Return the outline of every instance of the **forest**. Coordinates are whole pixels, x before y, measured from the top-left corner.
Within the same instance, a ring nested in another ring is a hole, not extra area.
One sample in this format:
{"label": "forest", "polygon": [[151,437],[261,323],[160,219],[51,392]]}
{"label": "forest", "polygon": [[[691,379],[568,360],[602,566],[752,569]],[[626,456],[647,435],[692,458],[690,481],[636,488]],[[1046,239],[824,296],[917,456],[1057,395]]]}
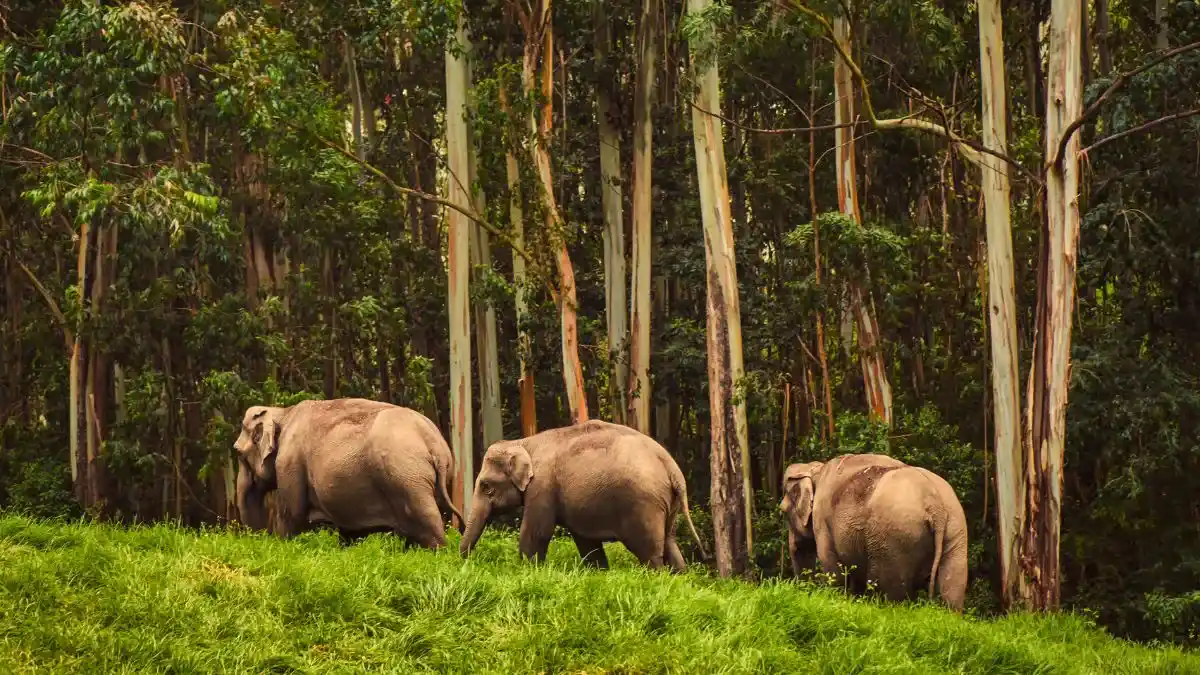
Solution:
{"label": "forest", "polygon": [[411,407],[435,422],[458,458],[457,502],[490,444],[596,418],[627,425],[660,441],[684,470],[693,516],[717,574],[754,580],[791,576],[779,498],[788,464],[875,451],[933,471],[951,483],[969,519],[970,612],[1071,609],[1126,639],[1196,646],[1200,638],[1200,189],[1200,4],[1192,0],[469,0],[0,0],[0,509],[41,517],[207,526],[237,523],[234,443],[247,407],[356,396]]}

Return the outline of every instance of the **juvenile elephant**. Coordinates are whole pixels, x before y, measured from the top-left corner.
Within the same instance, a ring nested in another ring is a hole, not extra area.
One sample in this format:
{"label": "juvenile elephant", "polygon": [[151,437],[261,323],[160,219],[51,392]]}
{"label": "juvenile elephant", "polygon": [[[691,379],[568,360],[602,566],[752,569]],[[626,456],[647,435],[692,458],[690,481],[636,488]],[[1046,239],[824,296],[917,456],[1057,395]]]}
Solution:
{"label": "juvenile elephant", "polygon": [[856,568],[849,576],[851,591],[865,592],[867,580],[873,581],[890,600],[899,601],[910,598],[927,582],[930,598],[940,596],[944,603],[958,612],[963,609],[967,580],[967,551],[968,537],[965,515],[954,491],[944,479],[925,469],[911,466],[882,454],[841,455],[829,461],[792,464],[786,469],[783,481],[784,497],[780,506],[789,522],[789,545],[795,573],[803,568],[804,549],[815,543],[815,553],[825,573],[837,573],[839,564]]}
{"label": "juvenile elephant", "polygon": [[240,434],[234,446],[238,456],[237,503],[243,522],[255,529],[267,529],[267,515],[264,502],[267,492],[276,491],[274,497],[279,534],[288,538],[318,523],[333,525],[342,533],[344,541],[360,533],[389,530],[425,547],[438,548],[446,543],[440,505],[464,520],[447,495],[446,480],[456,470],[453,455],[438,429],[428,418],[413,410],[381,402],[353,398],[319,401],[304,401],[288,408],[253,406],[245,412]]}
{"label": "juvenile elephant", "polygon": [[682,512],[703,554],[703,547],[689,514],[684,476],[666,449],[651,438],[631,428],[594,419],[581,424],[545,431],[520,440],[494,442],[484,455],[473,493],[473,501],[459,552],[466,557],[474,547],[490,518],[523,505],[519,547],[522,557],[543,561],[556,526],[564,526],[571,534],[585,563],[600,568],[609,566],[602,543],[619,540],[643,563],[656,570],[665,562],[678,572],[687,568],[676,541],[675,526],[677,515]]}

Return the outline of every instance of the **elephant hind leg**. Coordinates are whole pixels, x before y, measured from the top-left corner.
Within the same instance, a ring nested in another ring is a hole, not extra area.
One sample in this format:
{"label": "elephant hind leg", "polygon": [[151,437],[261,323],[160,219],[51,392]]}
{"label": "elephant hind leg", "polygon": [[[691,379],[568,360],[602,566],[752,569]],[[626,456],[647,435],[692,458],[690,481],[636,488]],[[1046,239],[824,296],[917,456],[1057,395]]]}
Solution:
{"label": "elephant hind leg", "polygon": [[584,564],[593,567],[600,569],[608,569],[609,565],[603,546],[603,542],[599,540],[589,539],[576,535],[572,535],[576,545]]}
{"label": "elephant hind leg", "polygon": [[442,516],[435,499],[432,496],[416,504],[407,520],[402,527],[397,528],[397,534],[404,534],[407,540],[426,548],[433,550],[441,549],[445,544],[445,535]]}
{"label": "elephant hind leg", "polygon": [[[622,543],[644,564],[654,570],[663,567],[666,541],[665,531],[662,525],[662,514],[658,518],[646,517],[636,511],[630,516],[631,526],[627,530],[622,538]],[[651,525],[655,520],[658,525]]]}
{"label": "elephant hind leg", "polygon": [[675,536],[669,536],[666,540],[664,553],[667,564],[671,567],[674,572],[686,572],[687,566],[677,542]]}

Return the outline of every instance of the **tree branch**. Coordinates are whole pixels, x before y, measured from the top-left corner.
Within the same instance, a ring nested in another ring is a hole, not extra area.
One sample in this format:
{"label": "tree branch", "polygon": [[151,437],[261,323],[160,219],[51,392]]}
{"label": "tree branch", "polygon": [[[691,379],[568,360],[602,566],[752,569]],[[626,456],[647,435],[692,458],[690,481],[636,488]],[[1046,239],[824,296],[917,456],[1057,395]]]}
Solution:
{"label": "tree branch", "polygon": [[65,343],[68,352],[73,348],[74,340],[74,334],[66,317],[48,290],[40,281],[29,267],[27,266],[12,253],[8,251],[7,256],[19,266],[26,276],[35,287],[44,300],[52,314],[60,325],[64,333]]}
{"label": "tree branch", "polygon": [[824,38],[833,45],[841,59],[847,64],[859,86],[864,112],[871,125],[877,130],[894,129],[909,129],[922,131],[947,139],[958,150],[965,160],[982,170],[986,168],[982,160],[982,154],[994,156],[1006,162],[1040,185],[1042,181],[1034,174],[1008,155],[967,140],[946,127],[923,119],[908,117],[879,120],[876,115],[872,104],[867,81],[861,69],[847,51],[844,44],[837,40],[833,25],[826,17],[808,7],[802,0],[777,0],[789,4],[798,11],[812,18],[821,25],[825,33]]}
{"label": "tree branch", "polygon": [[845,123],[824,125],[812,127],[802,127],[767,129],[746,126],[720,114],[706,110],[698,105],[693,101],[689,101],[690,106],[706,115],[716,118],[729,125],[747,132],[771,135],[778,135],[794,133],[805,133],[825,131],[858,126],[867,123],[863,121],[857,121]]}
{"label": "tree branch", "polygon": [[[470,209],[461,206],[451,201],[435,195],[399,185],[382,170],[366,161],[359,158],[353,153],[339,145],[321,136],[314,134],[315,138],[324,146],[337,152],[377,177],[395,191],[404,195],[411,196],[441,205],[459,212],[477,223],[491,234],[504,241],[514,252],[522,257],[528,264],[536,266],[537,262],[518,244],[513,241],[506,233],[484,219]],[[287,123],[291,128],[301,131],[297,126]]]}
{"label": "tree branch", "polygon": [[1198,108],[1169,115],[1103,138],[1098,140],[1091,145],[1080,151],[1080,154],[1085,156],[1091,151],[1111,142],[1145,131],[1162,124],[1194,116],[1200,115],[1200,108]]}
{"label": "tree branch", "polygon": [[[1059,168],[1065,156],[1067,146],[1073,134],[1082,126],[1093,119],[1099,112],[1101,108],[1114,94],[1125,86],[1133,78],[1174,57],[1189,51],[1200,49],[1200,42],[1194,42],[1161,53],[1158,57],[1139,67],[1119,75],[1101,95],[1075,120],[1064,131],[1055,156],[1051,162],[1054,167]],[[1094,148],[1118,136],[1113,136],[1093,144],[1090,148]],[[1162,120],[1174,119],[1170,117]]]}

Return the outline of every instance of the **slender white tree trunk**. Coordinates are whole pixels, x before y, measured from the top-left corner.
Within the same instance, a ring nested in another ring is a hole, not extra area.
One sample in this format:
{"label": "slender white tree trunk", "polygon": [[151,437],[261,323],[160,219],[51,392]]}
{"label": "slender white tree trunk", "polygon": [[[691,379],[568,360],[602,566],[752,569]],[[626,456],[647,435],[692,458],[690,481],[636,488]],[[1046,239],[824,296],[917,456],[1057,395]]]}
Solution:
{"label": "slender white tree trunk", "polygon": [[[469,332],[469,257],[471,221],[459,211],[447,208],[448,240],[450,375],[451,447],[456,457],[456,477],[453,498],[461,513],[469,511],[473,480],[471,362],[471,342]],[[465,53],[457,55],[446,49],[446,140],[450,175],[446,182],[449,200],[466,209],[472,209],[472,200],[466,184],[470,173],[470,156],[466,117],[467,111],[468,71]],[[465,12],[460,8],[455,38],[461,47],[466,45]]]}
{"label": "slender white tree trunk", "polygon": [[638,29],[636,90],[634,100],[634,141],[632,171],[633,198],[632,294],[630,303],[631,331],[630,359],[632,372],[629,387],[629,421],[631,426],[646,434],[650,433],[650,403],[652,396],[649,374],[652,314],[651,297],[652,199],[652,122],[656,67],[656,29],[658,16],[656,0],[644,0]]}
{"label": "slender white tree trunk", "polygon": [[[720,120],[708,112],[720,114],[719,78],[716,62],[698,63],[698,52],[704,51],[703,41],[713,39],[711,32],[690,45],[693,71],[698,85],[696,104],[692,109],[694,140],[706,256],[707,286],[707,345],[710,405],[711,463],[711,499],[718,570],[722,576],[741,574],[747,569],[752,543],[752,509],[749,479],[750,465],[745,403],[737,391],[744,375],[739,300],[729,191]],[[701,16],[711,5],[711,0],[688,0],[688,13]]]}
{"label": "slender white tree trunk", "polygon": [[601,81],[596,93],[600,149],[601,192],[605,226],[603,231],[606,311],[608,344],[612,365],[610,393],[614,422],[625,423],[628,403],[626,393],[629,380],[628,322],[622,176],[620,150],[620,133],[617,125],[619,110],[613,99],[612,84],[615,79],[610,70],[611,32],[603,1],[596,1],[595,6],[595,53]]}
{"label": "slender white tree trunk", "polygon": [[[992,154],[982,153],[981,185],[986,215],[987,234],[988,314],[990,327],[992,390],[996,464],[996,479],[1002,587],[1005,603],[1011,604],[1018,599],[1019,578],[1018,541],[1024,522],[1024,467],[1022,463],[1016,304],[1014,286],[1014,267],[1011,235],[1009,166]],[[1000,0],[981,0],[978,4],[982,93],[983,144],[988,149],[1007,155],[1007,95],[1004,66],[1004,48]]]}
{"label": "slender white tree trunk", "polygon": [[[868,406],[873,418],[890,426],[892,422],[892,394],[882,351],[882,341],[867,277],[864,281],[852,281],[848,290],[850,311],[854,319],[857,330],[859,354]],[[854,127],[842,127],[835,130],[835,157],[840,211],[858,223],[862,223],[858,200],[854,132]],[[834,57],[835,105],[835,124],[846,124],[854,121],[854,81],[850,66],[836,52]],[[834,21],[835,37],[849,55],[851,50],[849,21],[840,14]],[[849,9],[851,2],[846,0],[845,6]]]}
{"label": "slender white tree trunk", "polygon": [[[1064,454],[1070,366],[1070,351],[1075,292],[1076,255],[1080,222],[1079,200],[1079,134],[1072,134],[1060,165],[1051,164],[1046,171],[1046,230],[1039,278],[1038,301],[1033,363],[1029,374],[1025,444],[1026,485],[1025,498],[1027,517],[1019,554],[1026,587],[1023,591],[1031,607],[1046,610],[1057,608],[1060,596],[1059,558]],[[1065,130],[1083,111],[1081,58],[1083,20],[1080,3],[1074,0],[1053,0],[1048,38],[1048,63],[1046,121],[1046,157],[1055,158]]]}

